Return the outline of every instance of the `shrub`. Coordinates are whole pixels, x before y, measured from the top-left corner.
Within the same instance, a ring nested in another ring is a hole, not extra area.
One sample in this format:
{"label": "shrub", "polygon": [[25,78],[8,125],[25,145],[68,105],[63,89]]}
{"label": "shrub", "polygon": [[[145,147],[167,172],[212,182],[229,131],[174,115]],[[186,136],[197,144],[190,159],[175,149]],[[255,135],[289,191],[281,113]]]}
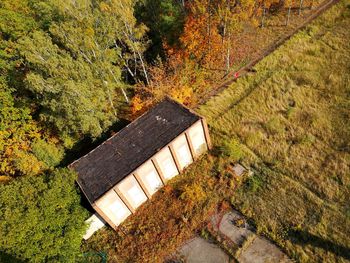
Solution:
{"label": "shrub", "polygon": [[299,144],[306,145],[310,145],[314,143],[316,139],[313,135],[308,133],[309,134],[304,135],[298,139]]}
{"label": "shrub", "polygon": [[250,177],[246,180],[246,186],[247,190],[252,191],[250,192],[255,192],[261,188],[263,184],[263,181],[261,177],[257,175],[254,175]]}
{"label": "shrub", "polygon": [[259,144],[263,138],[263,136],[262,132],[258,131],[254,132],[249,133],[247,137],[246,138],[246,142],[247,146],[251,148]]}
{"label": "shrub", "polygon": [[236,161],[240,160],[243,156],[243,152],[240,145],[238,141],[234,139],[230,140],[228,140],[223,143],[220,147],[219,146],[221,155],[228,157]]}
{"label": "shrub", "polygon": [[55,145],[47,142],[43,140],[38,140],[32,144],[32,150],[34,154],[39,160],[43,162],[49,167],[54,167],[58,165],[62,159],[64,154],[64,151],[62,147],[58,147]]}
{"label": "shrub", "polygon": [[182,192],[180,196],[180,199],[184,200],[190,203],[201,202],[206,198],[206,195],[203,189],[198,183],[196,183],[189,185],[185,185],[181,190]]}

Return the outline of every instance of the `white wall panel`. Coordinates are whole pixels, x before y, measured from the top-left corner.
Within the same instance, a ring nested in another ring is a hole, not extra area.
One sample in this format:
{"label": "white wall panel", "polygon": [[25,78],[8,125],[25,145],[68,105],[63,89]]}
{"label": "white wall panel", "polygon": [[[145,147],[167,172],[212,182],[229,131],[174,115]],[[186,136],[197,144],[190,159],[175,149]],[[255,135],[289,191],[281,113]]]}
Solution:
{"label": "white wall panel", "polygon": [[193,126],[189,129],[189,135],[192,142],[193,147],[196,155],[197,156],[201,154],[207,150],[207,147],[204,132],[203,127],[201,122],[199,121]]}
{"label": "white wall panel", "polygon": [[142,182],[145,186],[147,190],[151,195],[155,193],[159,188],[163,186],[163,184],[160,178],[156,169],[151,161],[148,161],[136,170],[135,174],[137,174]]}
{"label": "white wall panel", "polygon": [[173,148],[174,148],[175,154],[179,163],[181,170],[193,162],[192,156],[190,150],[185,134],[183,134],[176,138],[172,144]]}
{"label": "white wall panel", "polygon": [[141,187],[135,178],[131,175],[129,175],[129,176],[122,180],[116,187],[123,195],[134,209],[135,209],[148,199],[147,198]]}
{"label": "white wall panel", "polygon": [[167,179],[168,180],[177,175],[178,175],[178,171],[175,163],[170,151],[168,147],[164,148],[160,151],[160,152],[155,155],[155,158],[160,167],[161,170],[166,180]]}
{"label": "white wall panel", "polygon": [[96,201],[96,205],[115,225],[118,225],[128,217],[131,213],[130,211],[125,205],[113,189],[112,189],[103,196],[98,200]]}

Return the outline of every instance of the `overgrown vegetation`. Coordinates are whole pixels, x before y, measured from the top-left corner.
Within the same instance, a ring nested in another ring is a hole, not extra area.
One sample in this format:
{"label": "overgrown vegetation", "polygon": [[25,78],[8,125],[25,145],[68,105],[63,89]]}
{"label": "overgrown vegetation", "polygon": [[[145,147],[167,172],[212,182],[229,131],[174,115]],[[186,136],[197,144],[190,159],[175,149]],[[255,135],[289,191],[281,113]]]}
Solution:
{"label": "overgrown vegetation", "polygon": [[[255,221],[259,232],[263,233],[279,244],[293,258],[301,262],[316,262],[320,260],[330,262],[344,262],[349,259],[349,229],[350,221],[346,214],[349,208],[350,187],[350,152],[349,148],[350,128],[350,111],[349,96],[350,78],[349,71],[350,57],[349,32],[346,27],[350,20],[350,12],[345,0],[336,6],[293,38],[285,45],[266,58],[255,67],[257,73],[242,79],[201,108],[201,113],[208,117],[210,125],[215,134],[238,137],[249,154],[246,159],[255,170],[255,175],[246,180],[245,185],[232,195],[232,204],[246,215]],[[246,97],[237,105],[230,107],[240,97]]]}
{"label": "overgrown vegetation", "polygon": [[[83,249],[107,251],[111,261],[160,262],[196,231],[200,233],[204,223],[216,211],[218,202],[228,200],[246,216],[253,220],[258,232],[264,234],[285,250],[290,257],[300,262],[346,262],[350,245],[349,232],[349,164],[350,160],[348,147],[349,129],[349,74],[347,70],[349,63],[349,42],[343,40],[350,38],[346,25],[350,18],[346,1],[342,1],[279,49],[256,66],[257,73],[243,78],[222,93],[211,100],[199,110],[208,119],[215,148],[211,154],[204,157],[157,194],[122,225],[117,234],[109,229],[104,229],[85,244]],[[242,152],[242,161],[252,167],[254,174],[242,183],[231,177],[227,168],[231,161],[230,145]],[[193,194],[198,185],[205,190],[206,198],[199,194]],[[189,186],[191,190],[188,199],[180,197]],[[190,202],[198,197],[197,202]],[[306,83],[309,78],[314,79]]]}

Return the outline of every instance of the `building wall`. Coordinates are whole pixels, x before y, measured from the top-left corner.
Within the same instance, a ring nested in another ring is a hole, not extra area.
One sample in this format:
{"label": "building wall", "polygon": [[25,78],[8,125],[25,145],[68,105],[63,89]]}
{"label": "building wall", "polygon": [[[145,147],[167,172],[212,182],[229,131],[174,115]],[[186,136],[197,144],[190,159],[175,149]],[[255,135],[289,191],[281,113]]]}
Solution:
{"label": "building wall", "polygon": [[170,151],[170,147],[165,147],[157,153],[154,157],[153,161],[157,163],[159,167],[161,173],[163,177],[166,181],[169,180],[175,176],[179,174],[179,172],[174,159]]}
{"label": "building wall", "polygon": [[163,186],[163,182],[159,176],[157,171],[152,161],[150,160],[149,160],[137,169],[134,173],[135,176],[142,185],[143,183],[143,187],[148,194],[150,196],[154,194],[157,190]]}
{"label": "building wall", "polygon": [[178,174],[195,159],[206,151],[210,146],[210,141],[207,129],[206,124],[203,120],[199,120],[176,138],[147,161],[131,174],[125,178],[115,186],[95,203],[96,210],[114,229],[149,198],[161,187],[169,180]]}
{"label": "building wall", "polygon": [[96,211],[100,210],[103,213],[99,213],[110,225],[112,222],[112,227],[117,226],[122,222],[130,215],[131,215],[131,212],[112,188],[110,191],[109,191],[98,200],[95,202],[95,206],[97,207]]}
{"label": "building wall", "polygon": [[183,133],[172,142],[171,144],[174,150],[174,154],[178,161],[180,167],[180,171],[181,171],[187,166],[193,162],[193,158],[191,152],[185,133]]}
{"label": "building wall", "polygon": [[137,181],[133,175],[129,175],[128,177],[124,178],[121,182],[117,184],[114,188],[119,195],[129,207],[132,211],[134,210],[147,200],[147,197],[145,193],[142,189],[140,185]]}

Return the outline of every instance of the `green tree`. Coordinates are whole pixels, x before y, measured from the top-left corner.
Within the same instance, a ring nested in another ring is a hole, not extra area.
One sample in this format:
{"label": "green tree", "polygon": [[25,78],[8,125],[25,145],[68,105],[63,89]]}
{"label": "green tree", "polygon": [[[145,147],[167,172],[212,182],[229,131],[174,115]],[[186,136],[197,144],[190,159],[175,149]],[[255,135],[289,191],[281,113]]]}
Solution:
{"label": "green tree", "polygon": [[19,259],[35,262],[74,262],[81,252],[79,250],[81,241],[85,228],[84,220],[86,216],[86,212],[80,205],[80,198],[75,185],[75,174],[71,171],[67,169],[60,169],[51,174],[39,176],[23,177],[13,180],[6,184],[0,184],[0,250],[5,253],[14,256]]}
{"label": "green tree", "polygon": [[183,31],[186,13],[184,7],[176,0],[143,0],[137,2],[136,9],[136,16],[138,20],[146,25],[149,29],[148,35],[152,41],[152,43],[147,53],[149,59],[155,59],[159,54],[162,58],[166,59],[163,49],[164,45],[174,46],[179,44],[179,38]]}
{"label": "green tree", "polygon": [[111,125],[116,118],[116,114],[112,105],[110,104],[108,95],[103,88],[103,79],[97,78],[93,73],[89,64],[81,57],[74,58],[66,51],[54,44],[48,34],[38,31],[36,31],[29,36],[22,38],[19,42],[18,48],[25,61],[26,66],[29,70],[25,79],[26,88],[33,94],[35,103],[41,106],[40,117],[41,121],[51,123],[61,134],[63,138],[65,135],[77,137],[84,135],[95,137],[99,136],[105,128]]}

